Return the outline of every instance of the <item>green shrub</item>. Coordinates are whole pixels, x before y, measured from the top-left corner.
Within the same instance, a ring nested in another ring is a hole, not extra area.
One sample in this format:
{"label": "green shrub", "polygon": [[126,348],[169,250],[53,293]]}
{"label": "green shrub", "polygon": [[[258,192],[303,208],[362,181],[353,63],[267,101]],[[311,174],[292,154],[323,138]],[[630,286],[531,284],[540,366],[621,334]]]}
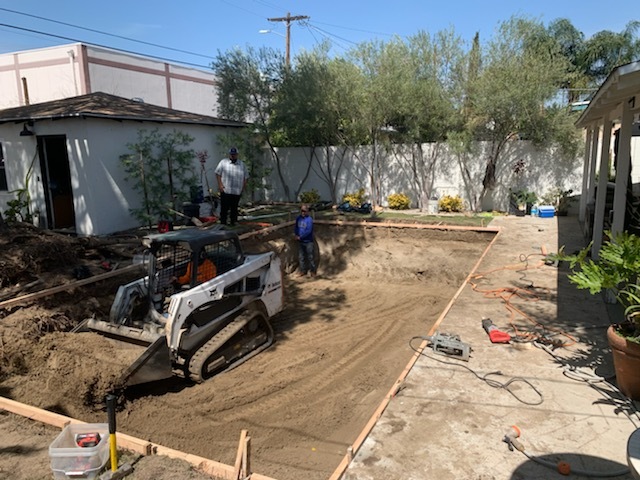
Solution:
{"label": "green shrub", "polygon": [[321,201],[321,197],[316,189],[312,189],[311,191],[303,192],[299,193],[300,202],[306,204],[310,204],[310,205],[318,203]]}
{"label": "green shrub", "polygon": [[411,204],[410,199],[406,194],[402,193],[393,194],[389,195],[388,200],[388,204],[390,209],[397,210],[404,210],[409,209]]}
{"label": "green shrub", "polygon": [[511,198],[514,203],[519,206],[534,205],[538,200],[538,195],[534,192],[530,191],[524,190],[511,191]]}
{"label": "green shrub", "polygon": [[464,209],[464,202],[461,197],[457,195],[454,197],[447,195],[440,199],[438,203],[438,207],[440,211],[449,212],[462,212]]}
{"label": "green shrub", "polygon": [[351,193],[346,193],[342,198],[342,202],[348,202],[351,207],[359,207],[363,205],[366,201],[366,197],[364,188],[360,188],[357,192]]}

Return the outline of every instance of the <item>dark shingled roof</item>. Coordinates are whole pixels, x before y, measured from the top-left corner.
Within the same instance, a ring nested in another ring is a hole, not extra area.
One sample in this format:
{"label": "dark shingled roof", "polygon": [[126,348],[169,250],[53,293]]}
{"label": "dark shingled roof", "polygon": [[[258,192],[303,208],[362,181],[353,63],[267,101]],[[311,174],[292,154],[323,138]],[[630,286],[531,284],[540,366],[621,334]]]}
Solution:
{"label": "dark shingled roof", "polygon": [[30,120],[44,120],[80,117],[81,118],[104,118],[118,120],[124,120],[179,123],[231,127],[246,127],[246,123],[228,120],[171,109],[100,92],[90,94],[30,105],[0,110],[0,124],[11,122],[24,122]]}

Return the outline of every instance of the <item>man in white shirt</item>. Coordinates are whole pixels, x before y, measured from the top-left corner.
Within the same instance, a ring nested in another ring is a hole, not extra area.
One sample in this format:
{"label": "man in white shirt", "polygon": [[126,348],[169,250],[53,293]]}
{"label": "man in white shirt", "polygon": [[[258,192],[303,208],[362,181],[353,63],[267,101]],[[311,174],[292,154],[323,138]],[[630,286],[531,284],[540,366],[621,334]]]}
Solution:
{"label": "man in white shirt", "polygon": [[247,182],[248,176],[247,171],[242,161],[238,160],[238,150],[233,146],[229,151],[229,158],[222,159],[215,170],[221,202],[220,223],[227,225],[227,220],[229,220],[232,227],[237,223],[239,202]]}

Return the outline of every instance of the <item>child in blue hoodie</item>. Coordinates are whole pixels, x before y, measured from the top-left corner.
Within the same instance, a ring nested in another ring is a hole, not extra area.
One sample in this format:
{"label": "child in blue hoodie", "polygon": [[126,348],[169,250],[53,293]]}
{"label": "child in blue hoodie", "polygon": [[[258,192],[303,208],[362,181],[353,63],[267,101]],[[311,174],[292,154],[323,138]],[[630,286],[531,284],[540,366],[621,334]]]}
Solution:
{"label": "child in blue hoodie", "polygon": [[299,262],[300,276],[306,276],[308,270],[313,278],[316,274],[316,265],[314,259],[314,245],[313,220],[309,214],[309,207],[306,205],[302,205],[300,214],[296,219],[294,233],[296,239],[299,245]]}

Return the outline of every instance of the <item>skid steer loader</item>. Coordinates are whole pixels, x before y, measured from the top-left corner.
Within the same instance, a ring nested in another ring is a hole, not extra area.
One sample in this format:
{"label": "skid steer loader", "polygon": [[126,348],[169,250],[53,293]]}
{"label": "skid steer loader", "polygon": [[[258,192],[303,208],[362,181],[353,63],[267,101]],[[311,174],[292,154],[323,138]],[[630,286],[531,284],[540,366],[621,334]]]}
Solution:
{"label": "skid steer loader", "polygon": [[[280,259],[272,252],[246,256],[242,251],[238,237],[233,231],[219,230],[186,229],[147,236],[142,241],[146,249],[142,259],[148,268],[148,275],[119,288],[110,311],[109,320],[87,319],[82,329],[100,332],[110,337],[147,346],[143,353],[123,374],[120,380],[121,388],[168,378],[177,374],[198,382],[242,363],[271,345],[275,337],[269,320],[283,308],[283,286]],[[214,278],[203,279],[199,268],[188,268],[204,261],[212,261],[216,271]],[[177,283],[178,278],[186,285]]]}

